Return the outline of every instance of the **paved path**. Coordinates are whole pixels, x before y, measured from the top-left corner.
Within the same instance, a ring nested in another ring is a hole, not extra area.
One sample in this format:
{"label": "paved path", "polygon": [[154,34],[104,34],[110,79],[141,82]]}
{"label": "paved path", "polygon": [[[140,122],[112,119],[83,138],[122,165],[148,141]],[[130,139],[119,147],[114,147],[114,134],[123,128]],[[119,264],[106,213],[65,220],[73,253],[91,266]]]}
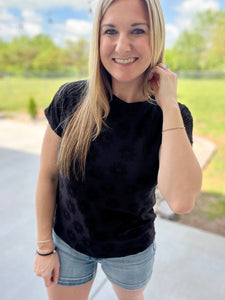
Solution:
{"label": "paved path", "polygon": [[[33,274],[32,266],[36,244],[35,204],[35,188],[39,164],[39,155],[45,126],[6,120],[2,119],[0,123],[0,249],[0,300],[48,300],[42,280]],[[145,300],[225,300],[225,237],[213,234],[162,219],[157,219],[156,226],[157,255],[152,278],[145,292]],[[116,300],[112,287],[99,267],[97,276],[89,300]]]}

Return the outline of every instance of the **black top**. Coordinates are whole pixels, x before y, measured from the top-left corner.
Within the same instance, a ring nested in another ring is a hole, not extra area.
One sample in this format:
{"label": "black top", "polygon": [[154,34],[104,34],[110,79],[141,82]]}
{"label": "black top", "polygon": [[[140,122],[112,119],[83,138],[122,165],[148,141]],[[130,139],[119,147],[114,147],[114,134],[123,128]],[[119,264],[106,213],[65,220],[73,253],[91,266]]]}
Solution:
{"label": "black top", "polygon": [[[153,208],[155,204],[155,188],[157,184],[157,179],[159,164],[158,158],[162,135],[162,110],[156,103],[143,102],[127,103],[113,95],[113,99],[110,103],[110,112],[106,122],[109,128],[104,128],[96,140],[92,142],[87,156],[85,181],[76,180],[72,175],[69,181],[60,172],[57,193],[57,203],[54,228],[56,233],[73,248],[89,256],[100,258],[128,256],[143,251],[153,242],[155,234],[154,225],[155,214]],[[61,87],[54,97],[53,101],[45,111],[46,116],[52,129],[61,137],[66,125],[65,119],[70,117],[75,108],[76,104],[80,99],[80,95],[87,83],[86,81],[67,83]],[[188,136],[192,144],[192,116],[186,106],[179,104]]]}

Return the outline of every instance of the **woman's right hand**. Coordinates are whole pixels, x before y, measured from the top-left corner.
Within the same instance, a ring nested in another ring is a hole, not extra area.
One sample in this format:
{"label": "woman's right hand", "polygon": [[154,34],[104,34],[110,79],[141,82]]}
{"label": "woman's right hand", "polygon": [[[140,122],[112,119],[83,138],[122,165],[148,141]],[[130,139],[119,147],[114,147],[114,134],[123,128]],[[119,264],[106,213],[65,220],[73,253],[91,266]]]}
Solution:
{"label": "woman's right hand", "polygon": [[60,265],[58,255],[56,251],[54,254],[47,256],[41,256],[37,254],[36,254],[33,266],[36,275],[41,277],[44,279],[45,285],[46,287],[50,287],[54,282],[55,284],[58,282],[59,276]]}

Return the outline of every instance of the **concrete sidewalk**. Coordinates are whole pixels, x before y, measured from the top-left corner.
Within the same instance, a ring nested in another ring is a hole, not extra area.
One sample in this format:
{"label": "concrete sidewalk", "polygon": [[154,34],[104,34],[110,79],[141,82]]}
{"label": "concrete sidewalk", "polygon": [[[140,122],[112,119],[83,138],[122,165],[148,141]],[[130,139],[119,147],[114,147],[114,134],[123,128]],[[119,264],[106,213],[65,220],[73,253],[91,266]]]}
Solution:
{"label": "concrete sidewalk", "polygon": [[[1,300],[47,300],[46,294],[42,279],[36,277],[33,272],[32,266],[36,244],[35,203],[35,189],[38,172],[41,143],[45,128],[45,124],[38,125],[1,119],[0,124],[0,213],[0,296]],[[162,219],[157,219],[156,224],[156,230],[157,254],[152,278],[145,292],[145,300],[225,300],[225,237],[213,234]],[[100,267],[89,300],[117,300],[110,284],[103,273]]]}

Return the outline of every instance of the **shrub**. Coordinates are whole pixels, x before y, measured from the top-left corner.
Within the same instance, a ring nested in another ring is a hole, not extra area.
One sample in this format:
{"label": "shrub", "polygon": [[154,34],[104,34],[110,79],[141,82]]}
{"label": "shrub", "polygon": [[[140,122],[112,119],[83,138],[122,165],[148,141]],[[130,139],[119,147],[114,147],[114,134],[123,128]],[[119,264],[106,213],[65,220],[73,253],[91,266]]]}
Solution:
{"label": "shrub", "polygon": [[28,107],[27,105],[28,112],[31,117],[33,120],[36,119],[37,115],[37,106],[34,98],[32,97],[31,97],[28,102]]}

